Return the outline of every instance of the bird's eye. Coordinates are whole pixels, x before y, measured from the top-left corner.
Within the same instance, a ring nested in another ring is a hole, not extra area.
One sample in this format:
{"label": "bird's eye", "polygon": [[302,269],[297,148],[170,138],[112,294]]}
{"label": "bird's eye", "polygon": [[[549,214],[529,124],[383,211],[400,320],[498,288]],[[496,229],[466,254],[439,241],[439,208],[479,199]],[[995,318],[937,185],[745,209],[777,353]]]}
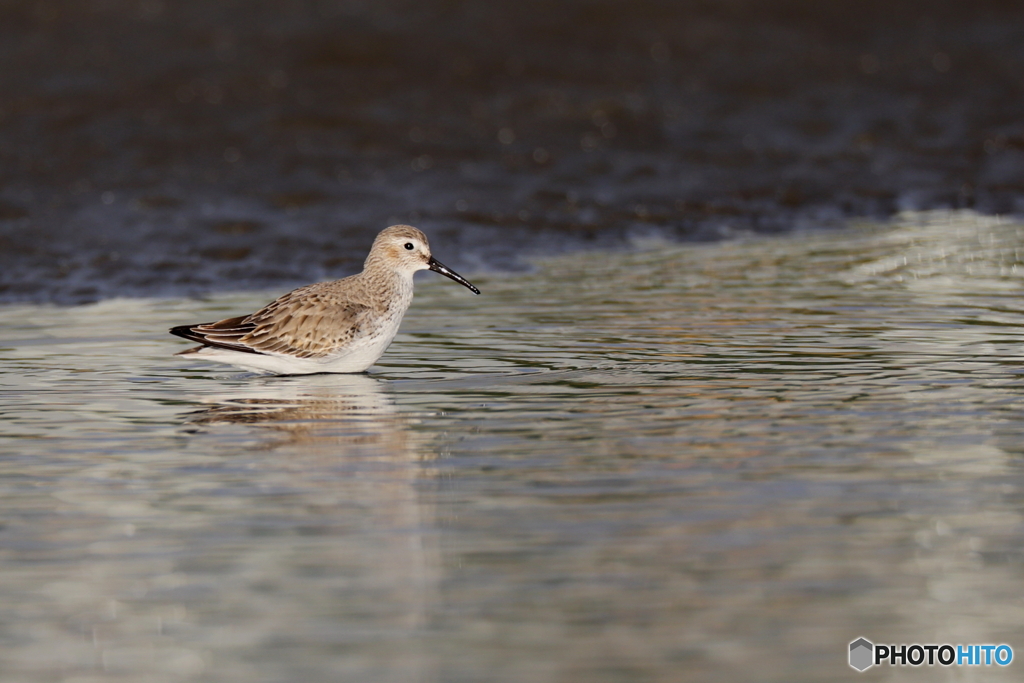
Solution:
{"label": "bird's eye", "polygon": [[411,243],[407,243],[403,246],[408,250],[412,250],[414,249],[414,245]]}

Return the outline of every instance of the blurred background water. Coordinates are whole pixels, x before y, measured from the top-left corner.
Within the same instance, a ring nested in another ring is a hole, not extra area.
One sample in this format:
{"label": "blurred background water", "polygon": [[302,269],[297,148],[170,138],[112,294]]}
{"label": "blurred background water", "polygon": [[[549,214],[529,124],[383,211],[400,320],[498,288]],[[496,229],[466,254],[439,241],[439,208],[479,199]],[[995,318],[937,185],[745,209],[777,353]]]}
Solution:
{"label": "blurred background water", "polygon": [[621,246],[637,235],[697,239],[841,224],[852,216],[886,217],[896,211],[971,208],[987,213],[1019,213],[1024,207],[1024,7],[1017,1],[749,0],[580,0],[493,2],[382,0],[6,0],[0,3],[0,300],[81,303],[117,296],[168,296],[296,285],[352,272],[378,230],[397,221],[422,227],[454,269],[522,269],[524,256],[547,255],[587,246]]}
{"label": "blurred background water", "polygon": [[[494,2],[379,0],[0,0],[0,679],[5,683],[120,681],[814,681],[846,679],[849,641],[1022,644],[1021,303],[1024,184],[1024,8],[1017,2],[734,0],[581,0]],[[397,340],[369,375],[265,378],[175,358],[169,326],[246,313],[292,286],[355,272],[377,230],[399,221],[424,228],[438,257],[481,286],[481,298],[428,273]],[[1015,680],[1014,668],[874,670],[891,678]]]}

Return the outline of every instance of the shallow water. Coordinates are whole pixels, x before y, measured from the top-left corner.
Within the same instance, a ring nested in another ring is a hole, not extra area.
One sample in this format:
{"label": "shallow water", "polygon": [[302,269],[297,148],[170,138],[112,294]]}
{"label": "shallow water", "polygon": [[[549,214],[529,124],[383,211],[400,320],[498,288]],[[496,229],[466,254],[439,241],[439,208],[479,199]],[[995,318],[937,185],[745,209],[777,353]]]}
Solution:
{"label": "shallow water", "polygon": [[[6,681],[511,681],[846,680],[846,644],[860,635],[877,642],[1024,643],[1021,549],[1024,535],[1023,225],[964,213],[906,214],[891,225],[699,245],[645,244],[633,253],[583,253],[542,263],[532,275],[476,276],[480,298],[441,278],[424,275],[399,339],[368,376],[259,377],[170,356],[184,345],[163,333],[170,325],[242,312],[265,301],[268,294],[223,295],[206,300],[114,300],[81,307],[9,306],[1,309],[0,363],[0,668]],[[919,677],[1018,678],[1008,669],[918,671]]]}

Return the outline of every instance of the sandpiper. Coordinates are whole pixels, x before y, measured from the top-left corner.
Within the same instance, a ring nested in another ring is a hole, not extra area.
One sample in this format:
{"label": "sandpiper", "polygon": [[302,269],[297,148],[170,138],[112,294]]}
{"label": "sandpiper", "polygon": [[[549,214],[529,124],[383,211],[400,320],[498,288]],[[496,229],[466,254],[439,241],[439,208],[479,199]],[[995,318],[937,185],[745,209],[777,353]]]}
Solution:
{"label": "sandpiper", "polygon": [[252,314],[208,323],[173,327],[169,333],[197,342],[202,345],[179,353],[263,373],[284,374],[340,373],[364,372],[383,354],[397,333],[401,321],[413,298],[413,273],[427,269],[443,274],[478,294],[479,290],[467,280],[433,258],[426,236],[418,229],[404,224],[385,228],[375,239],[361,273],[338,280],[308,285],[289,292]]}

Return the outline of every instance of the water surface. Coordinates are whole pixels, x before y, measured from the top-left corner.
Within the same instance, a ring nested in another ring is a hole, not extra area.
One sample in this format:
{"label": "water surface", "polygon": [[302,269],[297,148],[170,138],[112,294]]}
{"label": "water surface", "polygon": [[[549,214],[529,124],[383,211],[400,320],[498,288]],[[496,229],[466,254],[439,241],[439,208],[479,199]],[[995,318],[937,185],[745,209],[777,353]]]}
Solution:
{"label": "water surface", "polygon": [[[0,309],[0,668],[6,681],[512,681],[847,680],[846,645],[860,635],[876,642],[1007,643],[1024,653],[1022,585],[1024,409],[1023,224],[965,213],[908,214],[889,225],[700,245],[641,244],[631,253],[589,252],[543,262],[532,274],[474,276],[482,297],[426,273],[397,341],[369,375],[268,378],[170,356],[184,345],[164,333],[169,326],[245,312],[277,293],[242,293],[202,299],[124,299],[77,307],[11,305]],[[986,680],[1016,680],[1015,666],[975,672]],[[956,672],[926,670],[920,679]]]}

